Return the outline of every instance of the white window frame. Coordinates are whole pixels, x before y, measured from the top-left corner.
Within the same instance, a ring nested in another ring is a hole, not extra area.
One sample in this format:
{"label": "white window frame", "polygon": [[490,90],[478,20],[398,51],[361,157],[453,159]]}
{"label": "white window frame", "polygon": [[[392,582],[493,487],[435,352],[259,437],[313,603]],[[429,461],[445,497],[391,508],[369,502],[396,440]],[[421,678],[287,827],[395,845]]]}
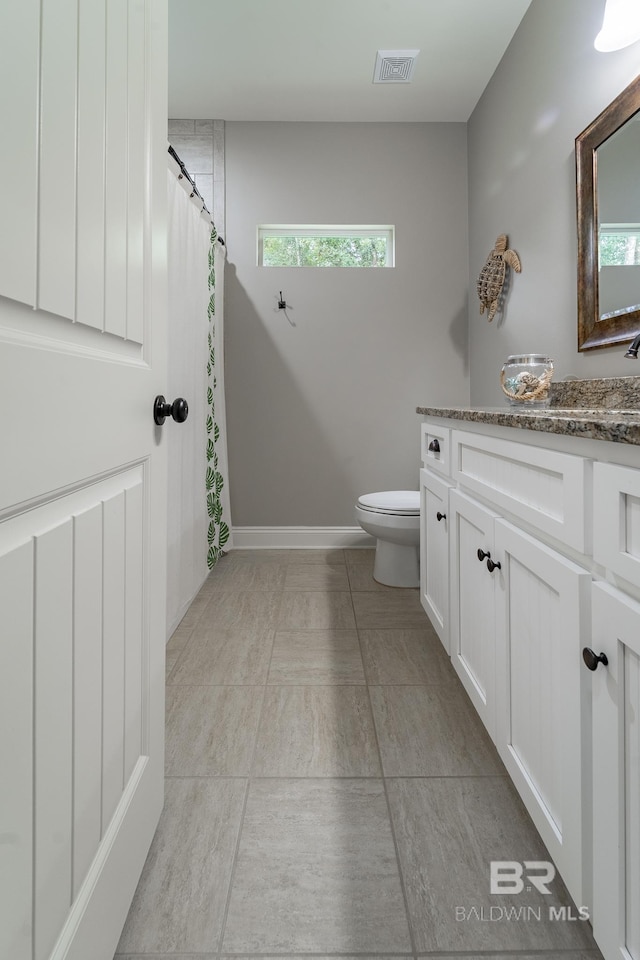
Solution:
{"label": "white window frame", "polygon": [[[257,228],[257,265],[261,267],[277,268],[263,262],[263,242],[265,238],[276,237],[342,237],[346,238],[359,237],[366,238],[383,237],[387,239],[386,258],[385,268],[393,268],[395,264],[395,225],[336,225],[324,224],[320,225],[298,224],[259,224]],[[294,264],[287,267],[280,267],[284,269],[291,267],[302,269]],[[316,269],[331,269],[331,267],[313,268]],[[355,269],[351,267],[342,269]]]}
{"label": "white window frame", "polygon": [[[640,223],[624,222],[626,223],[603,223],[599,223],[598,232],[598,269],[601,270],[600,257],[600,253],[599,242],[601,237],[608,236],[634,236],[636,237],[640,235]],[[627,264],[619,264],[616,266],[624,266]]]}

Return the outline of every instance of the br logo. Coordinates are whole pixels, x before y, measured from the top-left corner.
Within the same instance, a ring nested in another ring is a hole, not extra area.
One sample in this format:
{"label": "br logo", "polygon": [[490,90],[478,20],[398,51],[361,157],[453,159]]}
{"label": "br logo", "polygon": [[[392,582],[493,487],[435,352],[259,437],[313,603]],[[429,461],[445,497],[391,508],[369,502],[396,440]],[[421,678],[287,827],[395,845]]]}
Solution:
{"label": "br logo", "polygon": [[556,872],[555,866],[547,861],[492,861],[490,865],[490,894],[520,894],[526,887],[530,890],[533,886],[539,893],[547,895],[551,893],[547,886],[554,880]]}

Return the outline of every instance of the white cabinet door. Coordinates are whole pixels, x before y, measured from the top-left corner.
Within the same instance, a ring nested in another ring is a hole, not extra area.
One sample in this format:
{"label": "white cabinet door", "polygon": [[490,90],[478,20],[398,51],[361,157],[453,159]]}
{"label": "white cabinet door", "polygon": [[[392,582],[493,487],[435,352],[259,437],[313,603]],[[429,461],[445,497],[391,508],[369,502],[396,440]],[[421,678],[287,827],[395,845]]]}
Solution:
{"label": "white cabinet door", "polygon": [[636,587],[640,584],[640,470],[609,463],[596,463],[594,467],[594,501],[599,507],[594,513],[594,559],[618,577],[622,577]]}
{"label": "white cabinet door", "polygon": [[600,663],[592,674],[593,720],[593,862],[594,876],[593,930],[595,938],[606,960],[640,960],[640,605],[608,584],[598,583],[593,586],[593,633],[591,647],[596,654],[604,653],[608,661],[607,665]]}
{"label": "white cabinet door", "polygon": [[450,528],[450,589],[451,661],[491,737],[495,740],[495,580],[500,577],[500,570],[488,571],[487,560],[494,558],[493,529],[496,514],[458,491],[451,490],[449,502]]}
{"label": "white cabinet door", "polygon": [[0,956],[15,960],[111,960],[162,808],[166,551],[166,442],[152,415],[154,396],[166,391],[166,144],[167,0],[22,0],[0,4],[0,80],[3,91],[3,149],[0,156],[0,387],[2,398],[0,503]]}
{"label": "white cabinet door", "polygon": [[420,561],[420,589],[422,605],[447,652],[450,653],[449,632],[449,539],[448,535],[449,523],[449,491],[452,486],[423,468],[420,473],[421,509]]}
{"label": "white cabinet door", "polygon": [[591,577],[587,571],[503,520],[495,522],[495,548],[501,559],[501,576],[496,582],[496,697],[497,703],[496,744],[511,777],[570,892],[579,907],[584,904],[582,848],[583,844],[583,793],[588,784],[582,768],[581,725],[581,654],[590,621],[589,593]]}

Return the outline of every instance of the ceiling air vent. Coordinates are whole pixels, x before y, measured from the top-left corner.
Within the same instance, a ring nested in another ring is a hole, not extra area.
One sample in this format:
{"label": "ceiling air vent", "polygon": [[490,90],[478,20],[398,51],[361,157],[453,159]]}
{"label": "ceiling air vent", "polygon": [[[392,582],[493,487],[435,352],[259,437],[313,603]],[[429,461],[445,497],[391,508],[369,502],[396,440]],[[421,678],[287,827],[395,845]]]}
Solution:
{"label": "ceiling air vent", "polygon": [[379,50],[377,54],[373,83],[409,83],[412,78],[416,59],[420,50]]}

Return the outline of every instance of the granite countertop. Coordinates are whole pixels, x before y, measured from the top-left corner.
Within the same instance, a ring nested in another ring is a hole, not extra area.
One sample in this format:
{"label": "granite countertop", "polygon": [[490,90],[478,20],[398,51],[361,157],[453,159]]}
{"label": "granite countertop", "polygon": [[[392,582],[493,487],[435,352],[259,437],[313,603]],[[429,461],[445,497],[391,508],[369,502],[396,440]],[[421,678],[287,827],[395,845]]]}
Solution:
{"label": "granite countertop", "polygon": [[421,415],[492,424],[557,434],[596,439],[629,444],[640,445],[640,377],[632,377],[566,381],[552,384],[550,406],[545,408],[516,407],[508,404],[498,407],[450,407],[418,406],[415,411]]}

